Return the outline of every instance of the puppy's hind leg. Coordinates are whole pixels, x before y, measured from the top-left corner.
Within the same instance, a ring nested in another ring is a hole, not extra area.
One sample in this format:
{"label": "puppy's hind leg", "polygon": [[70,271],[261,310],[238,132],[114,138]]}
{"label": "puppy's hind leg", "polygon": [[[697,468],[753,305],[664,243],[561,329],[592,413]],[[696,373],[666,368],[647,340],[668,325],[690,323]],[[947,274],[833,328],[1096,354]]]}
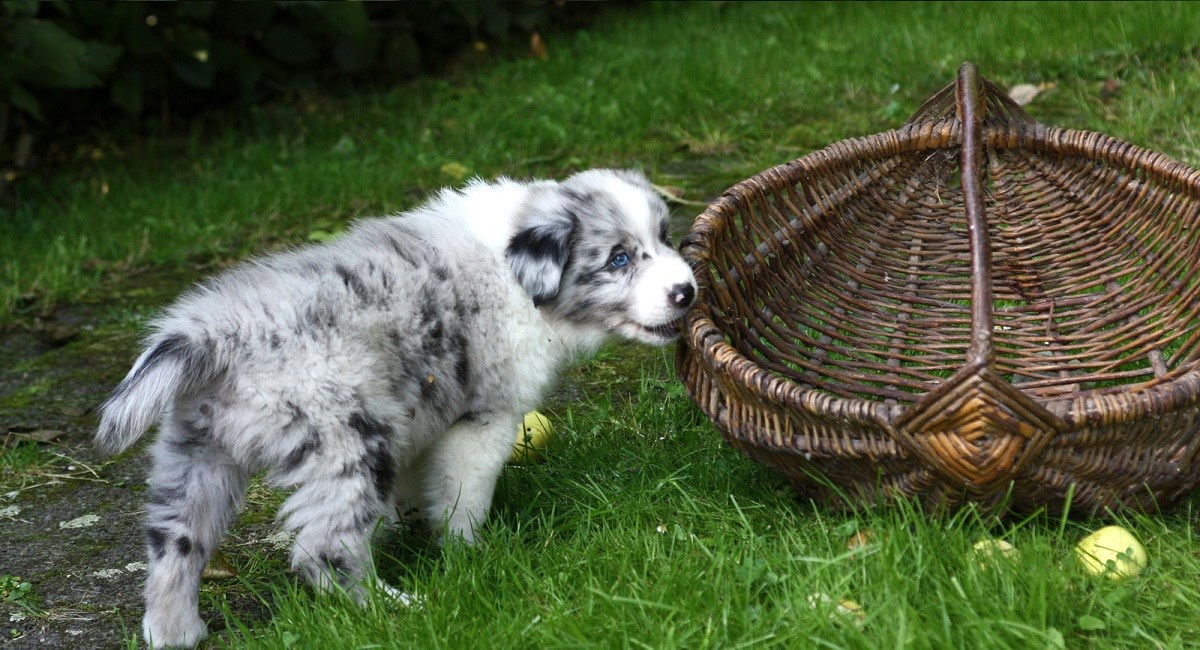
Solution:
{"label": "puppy's hind leg", "polygon": [[144,638],[151,647],[191,647],[207,636],[207,628],[199,616],[198,605],[199,580],[204,567],[223,535],[231,519],[242,506],[248,474],[214,443],[202,415],[203,407],[190,420],[187,413],[168,417],[153,451],[154,463],[151,478],[146,523],[148,570],[145,590],[146,610],[143,625]]}
{"label": "puppy's hind leg", "polygon": [[393,431],[389,425],[363,412],[355,412],[349,416],[349,428],[344,433],[346,441],[359,441],[357,457],[351,455],[346,461],[332,464],[316,458],[300,471],[299,487],[284,503],[279,514],[288,529],[297,533],[292,553],[292,567],[318,589],[327,591],[338,585],[360,601],[365,595],[363,579],[371,567],[370,541],[375,525],[390,505],[396,472],[389,446]]}
{"label": "puppy's hind leg", "polygon": [[474,541],[477,529],[482,526],[488,514],[497,480],[512,450],[520,416],[490,413],[462,419],[441,435],[426,453],[422,469],[427,509],[431,524],[444,541],[457,538],[470,544]]}

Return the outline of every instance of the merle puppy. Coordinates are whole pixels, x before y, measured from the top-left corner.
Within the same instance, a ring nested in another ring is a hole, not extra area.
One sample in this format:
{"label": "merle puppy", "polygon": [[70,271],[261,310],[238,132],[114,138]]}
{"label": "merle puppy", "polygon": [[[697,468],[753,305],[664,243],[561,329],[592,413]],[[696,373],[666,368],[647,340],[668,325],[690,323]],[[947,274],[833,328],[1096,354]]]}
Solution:
{"label": "merle puppy", "polygon": [[424,206],[397,216],[361,221],[337,241],[251,260],[190,290],[155,320],[145,350],[103,406],[97,440],[109,452],[123,451],[158,421],[146,527],[149,562],[143,635],[154,646],[193,646],[208,633],[197,606],[200,573],[242,503],[249,475],[263,470],[271,484],[293,489],[278,516],[296,536],[291,566],[320,589],[339,584],[360,597],[370,560],[370,535],[378,519],[399,504],[418,506],[436,533],[472,540],[485,517],[522,414],[538,404],[564,361],[593,351],[612,335],[658,345],[676,338],[680,317],[696,295],[691,270],[668,242],[667,208],[641,173],[593,169],[559,182],[476,181],[457,191],[444,190]]}

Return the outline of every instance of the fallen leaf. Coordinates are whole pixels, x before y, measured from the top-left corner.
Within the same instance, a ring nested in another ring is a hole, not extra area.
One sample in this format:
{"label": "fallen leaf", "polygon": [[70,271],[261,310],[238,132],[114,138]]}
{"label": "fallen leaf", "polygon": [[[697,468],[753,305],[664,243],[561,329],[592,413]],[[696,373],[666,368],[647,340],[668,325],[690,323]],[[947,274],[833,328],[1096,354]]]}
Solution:
{"label": "fallen leaf", "polygon": [[1043,91],[1039,86],[1031,84],[1018,84],[1010,89],[1009,94],[1012,99],[1019,105],[1023,106],[1027,105]]}
{"label": "fallen leaf", "polygon": [[1121,85],[1118,79],[1114,78],[1109,78],[1102,84],[1100,93],[1102,100],[1109,101],[1115,97]]}
{"label": "fallen leaf", "polygon": [[470,173],[470,169],[458,162],[448,162],[441,166],[440,171],[444,174],[451,177],[456,180],[462,180]]}
{"label": "fallen leaf", "polygon": [[846,545],[847,550],[854,551],[874,541],[875,537],[874,531],[867,529],[859,530],[847,540]]}
{"label": "fallen leaf", "polygon": [[219,549],[215,549],[201,576],[201,580],[206,581],[228,580],[237,577],[238,573],[235,567],[229,563],[223,554]]}
{"label": "fallen leaf", "polygon": [[65,435],[65,431],[49,429],[44,429],[27,432],[11,432],[10,435],[14,441],[31,441],[44,443],[53,441]]}
{"label": "fallen leaf", "polygon": [[61,522],[58,525],[60,529],[74,529],[90,527],[100,521],[100,517],[94,514],[86,514],[69,521]]}
{"label": "fallen leaf", "polygon": [[544,40],[538,32],[533,32],[531,35],[530,46],[531,55],[543,60],[548,60],[548,54],[546,45]]}

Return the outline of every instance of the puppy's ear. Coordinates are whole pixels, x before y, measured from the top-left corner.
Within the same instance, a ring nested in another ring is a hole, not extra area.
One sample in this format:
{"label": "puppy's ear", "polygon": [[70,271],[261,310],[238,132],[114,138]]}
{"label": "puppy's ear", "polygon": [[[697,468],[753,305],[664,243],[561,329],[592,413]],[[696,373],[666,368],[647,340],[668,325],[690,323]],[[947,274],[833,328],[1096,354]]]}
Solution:
{"label": "puppy's ear", "polygon": [[507,260],[518,281],[538,306],[550,301],[558,294],[563,271],[569,258],[571,241],[577,221],[564,197],[558,196],[555,200],[542,202],[529,212],[510,240],[506,250]]}

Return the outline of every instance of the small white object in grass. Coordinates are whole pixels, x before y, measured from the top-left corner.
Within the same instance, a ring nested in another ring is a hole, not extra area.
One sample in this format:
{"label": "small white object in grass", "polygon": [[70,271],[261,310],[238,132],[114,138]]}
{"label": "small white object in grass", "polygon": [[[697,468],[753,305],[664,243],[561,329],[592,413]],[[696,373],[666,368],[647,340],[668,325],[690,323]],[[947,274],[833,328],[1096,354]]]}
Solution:
{"label": "small white object in grass", "polygon": [[12,622],[19,622],[24,620],[28,617],[24,612],[18,611],[10,614],[9,621]]}
{"label": "small white object in grass", "polygon": [[813,609],[830,609],[830,620],[837,622],[852,622],[856,627],[860,627],[866,623],[866,614],[861,605],[850,599],[840,599],[835,605],[832,598],[825,593],[817,592],[807,596],[808,605]]}
{"label": "small white object in grass", "polygon": [[106,569],[98,571],[92,573],[92,576],[104,579],[110,579],[118,577],[124,573],[123,569],[115,568],[110,569]]}
{"label": "small white object in grass", "polygon": [[99,515],[91,514],[87,514],[72,520],[59,523],[59,529],[74,529],[90,527],[100,521]]}
{"label": "small white object in grass", "polygon": [[1012,544],[1004,540],[988,539],[983,539],[976,542],[973,546],[973,553],[981,568],[986,569],[999,559],[1016,560],[1019,554]]}
{"label": "small white object in grass", "polygon": [[142,571],[146,571],[148,565],[144,562],[132,562],[125,565],[125,570],[131,573]]}
{"label": "small white object in grass", "polygon": [[1101,575],[1114,580],[1128,579],[1140,573],[1148,565],[1148,555],[1143,545],[1131,532],[1119,526],[1107,526],[1092,533],[1079,542],[1075,548],[1076,555],[1085,570],[1094,575]]}
{"label": "small white object in grass", "polygon": [[421,608],[425,600],[422,596],[406,592],[386,584],[381,583],[380,588],[388,597],[405,607]]}
{"label": "small white object in grass", "polygon": [[295,538],[295,534],[288,531],[278,531],[261,540],[263,542],[269,544],[276,550],[284,550],[290,548]]}
{"label": "small white object in grass", "polygon": [[19,506],[13,505],[4,508],[0,508],[0,517],[7,517],[11,518],[15,517],[19,514],[21,510]]}
{"label": "small white object in grass", "polygon": [[1033,84],[1018,84],[1010,89],[1009,95],[1018,105],[1025,106],[1032,102],[1037,95],[1041,93],[1042,88]]}
{"label": "small white object in grass", "polygon": [[856,627],[860,627],[864,625],[866,621],[866,614],[861,605],[852,600],[846,599],[841,599],[838,603],[833,615],[838,618],[834,620],[848,621],[852,622]]}

